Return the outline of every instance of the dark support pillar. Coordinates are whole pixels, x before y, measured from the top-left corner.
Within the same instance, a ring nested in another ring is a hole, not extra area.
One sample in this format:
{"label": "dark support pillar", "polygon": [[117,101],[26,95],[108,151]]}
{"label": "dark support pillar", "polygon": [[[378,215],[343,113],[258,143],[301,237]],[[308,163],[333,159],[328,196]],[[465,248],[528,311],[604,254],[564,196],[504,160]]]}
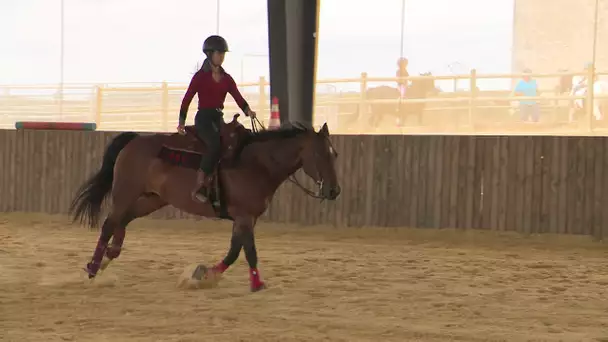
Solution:
{"label": "dark support pillar", "polygon": [[269,43],[271,96],[278,96],[282,123],[288,120],[311,124],[314,106],[317,40],[319,0],[268,0]]}
{"label": "dark support pillar", "polygon": [[279,100],[279,107],[281,123],[289,122],[289,103],[287,87],[287,81],[288,77],[287,68],[287,43],[285,6],[286,4],[284,0],[267,0],[268,18],[269,59],[270,90],[271,99],[276,96]]}

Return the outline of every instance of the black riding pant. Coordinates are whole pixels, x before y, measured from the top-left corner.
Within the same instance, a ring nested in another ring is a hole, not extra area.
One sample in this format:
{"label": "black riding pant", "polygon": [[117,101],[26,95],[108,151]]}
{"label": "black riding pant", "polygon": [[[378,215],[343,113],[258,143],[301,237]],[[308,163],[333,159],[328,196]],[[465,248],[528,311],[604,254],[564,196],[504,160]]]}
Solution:
{"label": "black riding pant", "polygon": [[207,151],[202,157],[200,165],[200,169],[207,175],[211,175],[221,156],[220,134],[220,130],[223,113],[217,109],[199,109],[195,117],[195,128],[198,135],[206,143]]}

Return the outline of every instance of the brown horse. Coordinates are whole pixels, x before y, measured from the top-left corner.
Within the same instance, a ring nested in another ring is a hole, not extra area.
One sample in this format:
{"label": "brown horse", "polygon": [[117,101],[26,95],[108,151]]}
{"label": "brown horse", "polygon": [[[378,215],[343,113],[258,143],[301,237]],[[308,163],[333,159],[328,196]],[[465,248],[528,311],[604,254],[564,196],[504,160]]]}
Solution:
{"label": "brown horse", "polygon": [[250,131],[240,124],[236,113],[231,123],[223,124],[221,130],[222,157],[215,173],[215,180],[208,203],[195,202],[190,195],[190,191],[195,184],[196,172],[202,154],[205,150],[204,143],[196,137],[192,127],[186,127],[186,135],[172,134],[141,135],[131,132],[122,133],[115,137],[106,149],[100,170],[82,185],[72,203],[70,211],[75,221],[86,222],[92,227],[97,227],[103,201],[110,195],[112,202],[108,215],[103,224],[97,245],[91,260],[85,269],[91,279],[112,260],[119,256],[125,237],[125,228],[134,219],[148,215],[168,204],[189,213],[211,218],[228,219],[234,221],[230,248],[225,258],[209,272],[221,273],[234,263],[243,248],[250,268],[251,291],[256,291],[266,287],[259,277],[257,266],[257,254],[254,239],[254,227],[258,219],[265,211],[279,186],[300,168],[318,184],[320,198],[335,200],[340,192],[335,167],[336,154],[330,142],[328,128],[326,124],[317,133],[313,128],[299,125],[284,126],[276,130]]}
{"label": "brown horse", "polygon": [[[393,103],[374,103],[374,100],[399,100],[401,96],[399,89],[391,86],[384,85],[366,89],[366,96],[367,100],[371,100],[369,107],[369,118],[368,122],[371,127],[376,128],[381,124],[387,114],[396,118],[399,124],[403,124],[409,116],[416,114],[418,125],[421,125],[426,103],[422,102],[402,102],[398,101]],[[422,78],[420,79],[414,79],[411,84],[407,86],[407,90],[404,99],[423,99],[428,97],[437,95],[440,91],[435,86],[434,80],[429,78]],[[420,76],[432,76],[431,72],[421,73]]]}

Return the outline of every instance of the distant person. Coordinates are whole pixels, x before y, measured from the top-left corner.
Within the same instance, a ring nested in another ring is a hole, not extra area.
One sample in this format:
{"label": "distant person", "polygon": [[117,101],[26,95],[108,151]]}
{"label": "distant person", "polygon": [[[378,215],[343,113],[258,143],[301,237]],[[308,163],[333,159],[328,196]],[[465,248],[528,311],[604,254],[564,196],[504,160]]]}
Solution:
{"label": "distant person", "polygon": [[583,75],[578,75],[573,77],[572,80],[572,94],[576,93],[580,90],[588,87],[588,82],[587,75],[589,71],[593,68],[593,63],[589,62],[587,63],[586,63],[583,70],[586,73]]}
{"label": "distant person", "polygon": [[[396,73],[396,77],[408,77],[409,75],[408,70],[407,72],[408,62],[409,62],[407,58],[402,57],[398,59],[397,64],[398,68]],[[407,89],[408,81],[406,80],[398,80],[397,83],[399,91],[400,89],[400,94],[402,98],[405,98],[405,96]]]}
{"label": "distant person", "polygon": [[[526,96],[533,97],[538,96],[539,92],[537,82],[528,74],[531,74],[531,70],[527,68],[523,71],[524,74],[523,78],[518,82],[514,90],[515,96]],[[522,121],[528,121],[530,118],[530,121],[537,122],[539,121],[540,112],[538,104],[536,100],[519,100],[519,107]]]}

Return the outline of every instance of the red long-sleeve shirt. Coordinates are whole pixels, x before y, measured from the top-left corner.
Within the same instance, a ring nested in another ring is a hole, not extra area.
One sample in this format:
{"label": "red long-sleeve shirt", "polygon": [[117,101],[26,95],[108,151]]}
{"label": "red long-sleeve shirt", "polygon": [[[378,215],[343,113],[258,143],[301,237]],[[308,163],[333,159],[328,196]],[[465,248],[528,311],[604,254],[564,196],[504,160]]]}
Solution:
{"label": "red long-sleeve shirt", "polygon": [[211,70],[206,70],[204,68],[195,73],[184,96],[180,110],[180,121],[185,122],[188,109],[195,94],[198,94],[198,109],[224,108],[224,102],[227,94],[229,92],[241,109],[246,113],[249,108],[249,105],[240,93],[234,80],[228,73],[224,73],[222,78],[218,83],[213,79]]}

